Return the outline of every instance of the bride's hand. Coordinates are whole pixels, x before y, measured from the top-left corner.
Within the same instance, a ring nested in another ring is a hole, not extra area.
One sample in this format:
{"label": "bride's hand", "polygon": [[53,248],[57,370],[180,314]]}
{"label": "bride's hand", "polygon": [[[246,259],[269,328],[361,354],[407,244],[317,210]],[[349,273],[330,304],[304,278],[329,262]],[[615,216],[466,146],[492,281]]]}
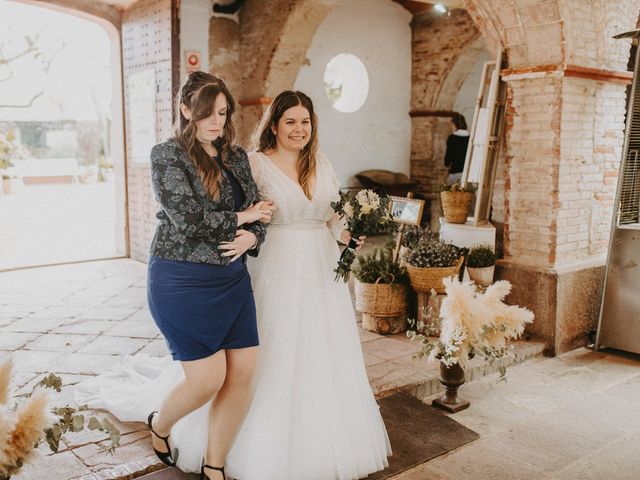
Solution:
{"label": "bride's hand", "polygon": [[[343,244],[348,245],[352,238],[352,236],[351,232],[345,229],[341,232],[340,236],[340,240]],[[356,251],[360,249],[364,243],[366,236],[361,236],[356,240],[355,241],[357,246],[356,247]]]}
{"label": "bride's hand", "polygon": [[236,238],[230,242],[221,242],[218,248],[227,251],[221,254],[221,256],[226,257],[232,256],[230,262],[235,261],[247,251],[255,246],[257,238],[253,233],[243,229],[239,229],[236,233]]}
{"label": "bride's hand", "polygon": [[266,209],[270,210],[270,214],[264,216],[259,220],[263,223],[268,223],[272,220],[272,216],[275,211],[277,210],[277,206],[276,206],[274,201],[272,200],[265,200],[260,202],[258,202],[263,204],[261,209]]}
{"label": "bride's hand", "polygon": [[263,221],[262,218],[271,218],[272,213],[272,209],[267,205],[265,205],[266,201],[260,201],[243,211],[237,213],[238,219],[238,225],[241,225],[251,223],[258,221]]}

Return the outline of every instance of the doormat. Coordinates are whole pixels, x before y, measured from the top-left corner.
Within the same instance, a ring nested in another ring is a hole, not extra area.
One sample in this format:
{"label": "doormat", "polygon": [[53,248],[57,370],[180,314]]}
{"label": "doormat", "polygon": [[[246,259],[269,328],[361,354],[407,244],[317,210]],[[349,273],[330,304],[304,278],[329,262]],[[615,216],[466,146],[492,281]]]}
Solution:
{"label": "doormat", "polygon": [[401,392],[378,400],[383,418],[389,435],[393,455],[389,459],[389,467],[382,471],[368,476],[365,480],[381,480],[389,478],[404,471],[457,448],[479,438],[477,433],[465,427],[437,409],[432,407],[409,395]]}
{"label": "doormat", "polygon": [[[389,458],[389,466],[384,470],[368,476],[365,480],[382,480],[387,479],[404,471],[457,448],[479,438],[478,434],[460,424],[439,410],[432,407],[405,393],[396,393],[378,401],[389,436],[393,452],[393,456]],[[138,478],[146,480],[196,480],[200,476],[193,474],[186,474],[175,468],[168,468]]]}

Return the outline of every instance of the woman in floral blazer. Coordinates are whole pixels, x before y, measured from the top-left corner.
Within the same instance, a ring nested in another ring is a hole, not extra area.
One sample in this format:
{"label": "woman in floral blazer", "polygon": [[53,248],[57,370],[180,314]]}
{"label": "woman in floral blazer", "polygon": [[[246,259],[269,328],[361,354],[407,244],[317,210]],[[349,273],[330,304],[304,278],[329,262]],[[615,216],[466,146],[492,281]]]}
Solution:
{"label": "woman in floral blazer", "polygon": [[235,103],[222,80],[203,72],[193,72],[180,92],[179,113],[175,137],[153,148],[151,154],[152,182],[156,198],[160,205],[156,233],[152,242],[148,276],[148,300],[151,314],[165,338],[174,360],[181,361],[185,378],[167,393],[158,410],[150,414],[148,420],[155,452],[164,463],[175,465],[179,452],[171,450],[170,431],[177,421],[213,399],[209,421],[209,444],[203,447],[205,464],[201,471],[201,479],[224,479],[224,460],[248,405],[250,381],[254,370],[258,341],[255,307],[250,278],[245,265],[246,254],[256,255],[265,235],[265,224],[270,220],[274,204],[260,200],[245,151],[233,143],[234,131],[231,119]]}

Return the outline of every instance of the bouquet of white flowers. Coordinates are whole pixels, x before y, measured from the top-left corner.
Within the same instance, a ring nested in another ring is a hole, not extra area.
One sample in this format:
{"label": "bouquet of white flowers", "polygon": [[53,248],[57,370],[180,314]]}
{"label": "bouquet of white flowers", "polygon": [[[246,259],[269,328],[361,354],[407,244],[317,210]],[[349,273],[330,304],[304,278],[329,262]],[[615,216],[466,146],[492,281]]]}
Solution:
{"label": "bouquet of white flowers", "polygon": [[[525,324],[532,322],[534,317],[532,312],[523,307],[508,305],[502,302],[511,290],[511,284],[507,281],[499,281],[490,286],[483,292],[479,291],[472,282],[460,282],[454,276],[443,280],[447,295],[442,301],[440,309],[440,336],[435,340],[429,339],[428,334],[418,334],[414,331],[408,331],[407,336],[421,342],[422,350],[415,355],[419,358],[427,356],[430,360],[438,359],[447,366],[458,364],[463,367],[470,358],[477,354],[491,362],[510,354],[511,350],[507,340],[517,338],[523,333]],[[501,379],[505,374],[505,367],[500,367]],[[419,324],[417,329],[421,329],[425,326]]]}
{"label": "bouquet of white flowers", "polygon": [[352,236],[351,240],[342,254],[334,271],[336,275],[335,280],[342,279],[347,283],[352,264],[355,258],[356,238],[365,235],[373,235],[386,230],[392,222],[390,211],[390,199],[386,196],[381,196],[369,189],[364,189],[354,195],[352,192],[340,193],[340,201],[330,203],[333,210],[343,218]]}

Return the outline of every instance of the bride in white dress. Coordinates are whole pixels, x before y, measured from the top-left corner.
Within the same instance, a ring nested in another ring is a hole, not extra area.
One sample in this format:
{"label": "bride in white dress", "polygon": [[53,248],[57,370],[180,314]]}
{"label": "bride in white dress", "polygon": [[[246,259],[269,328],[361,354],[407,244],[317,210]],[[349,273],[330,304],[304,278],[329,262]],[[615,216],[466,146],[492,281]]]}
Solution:
{"label": "bride in white dress", "polygon": [[[367,379],[352,303],[346,284],[335,282],[333,273],[339,254],[336,238],[348,243],[350,235],[332,211],[329,203],[337,198],[339,185],[330,162],[317,149],[317,124],[311,100],[300,92],[287,91],[278,96],[265,114],[255,138],[259,152],[250,153],[252,171],[262,198],[274,200],[278,208],[274,214],[258,258],[248,263],[253,285],[261,345],[254,385],[254,395],[246,417],[227,458],[225,469],[230,477],[245,480],[354,480],[385,468],[391,449],[385,427]],[[132,359],[126,364],[80,385],[76,393],[77,402],[108,410],[122,421],[144,421],[148,413],[158,406],[167,387],[182,378],[182,370],[176,361],[141,357]],[[176,465],[184,471],[199,472],[206,445],[209,406],[205,405],[180,421],[171,431],[172,447],[180,449]]]}

